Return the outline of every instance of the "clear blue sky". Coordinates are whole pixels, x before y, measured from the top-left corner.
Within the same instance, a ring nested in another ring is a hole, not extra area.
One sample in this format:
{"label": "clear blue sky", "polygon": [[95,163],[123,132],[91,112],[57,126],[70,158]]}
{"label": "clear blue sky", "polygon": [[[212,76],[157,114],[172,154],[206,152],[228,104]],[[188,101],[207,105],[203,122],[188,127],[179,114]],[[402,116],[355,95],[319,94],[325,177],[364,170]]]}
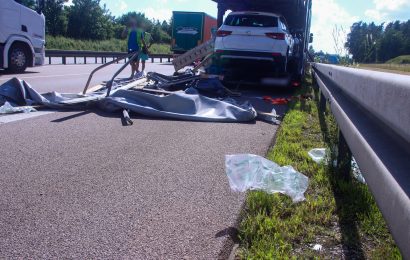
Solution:
{"label": "clear blue sky", "polygon": [[[315,36],[313,46],[316,50],[322,50],[332,53],[334,52],[334,42],[332,39],[332,32],[335,25],[342,26],[347,33],[349,31],[349,27],[353,22],[362,20],[367,22],[374,21],[377,23],[386,22],[394,20],[406,20],[410,19],[410,0],[313,0],[313,16],[312,31]],[[163,20],[169,20],[173,10],[184,11],[202,11],[216,17],[217,11],[216,4],[210,0],[137,0],[101,0],[101,3],[105,3],[112,13],[117,16],[123,13],[130,11],[144,12],[148,17]],[[344,36],[342,33],[340,42],[344,41]]]}

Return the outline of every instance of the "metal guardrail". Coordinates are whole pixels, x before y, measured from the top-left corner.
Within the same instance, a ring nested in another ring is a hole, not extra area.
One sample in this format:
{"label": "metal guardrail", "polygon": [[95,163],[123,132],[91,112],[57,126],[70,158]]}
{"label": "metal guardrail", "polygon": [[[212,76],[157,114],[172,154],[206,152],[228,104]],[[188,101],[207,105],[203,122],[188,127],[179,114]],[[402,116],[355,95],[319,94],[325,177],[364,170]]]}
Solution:
{"label": "metal guardrail", "polygon": [[356,160],[397,244],[405,259],[410,259],[410,159],[410,76],[364,70],[355,69],[338,66],[314,63],[313,68],[315,79],[321,91],[320,110],[324,111],[328,102],[339,126],[341,143],[345,142]]}
{"label": "metal guardrail", "polygon": [[[107,59],[115,60],[128,54],[125,52],[103,52],[93,51],[61,50],[45,50],[45,56],[48,57],[49,64],[52,64],[52,58],[62,58],[62,64],[67,64],[67,58],[74,58],[74,64],[77,64],[77,58],[83,59],[83,63],[87,65],[87,58],[94,58],[96,65],[100,60],[102,64],[107,63]],[[151,62],[154,63],[155,59],[159,59],[161,64],[165,58],[169,63],[174,58],[174,54],[150,54]]]}

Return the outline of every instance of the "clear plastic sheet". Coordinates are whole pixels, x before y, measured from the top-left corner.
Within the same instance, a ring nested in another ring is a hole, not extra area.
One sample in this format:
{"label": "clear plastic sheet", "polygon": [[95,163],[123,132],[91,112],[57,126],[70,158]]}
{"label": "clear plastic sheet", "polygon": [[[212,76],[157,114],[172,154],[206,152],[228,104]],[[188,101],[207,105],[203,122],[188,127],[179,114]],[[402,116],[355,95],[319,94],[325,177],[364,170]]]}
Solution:
{"label": "clear plastic sheet", "polygon": [[239,154],[237,155],[227,155],[225,163],[226,171],[231,189],[238,192],[244,192],[248,190],[261,190],[270,193],[281,193],[287,195],[292,198],[293,202],[299,202],[305,200],[304,194],[307,190],[309,181],[308,177],[298,172],[291,166],[284,166],[282,167],[275,163],[257,155],[247,154]]}

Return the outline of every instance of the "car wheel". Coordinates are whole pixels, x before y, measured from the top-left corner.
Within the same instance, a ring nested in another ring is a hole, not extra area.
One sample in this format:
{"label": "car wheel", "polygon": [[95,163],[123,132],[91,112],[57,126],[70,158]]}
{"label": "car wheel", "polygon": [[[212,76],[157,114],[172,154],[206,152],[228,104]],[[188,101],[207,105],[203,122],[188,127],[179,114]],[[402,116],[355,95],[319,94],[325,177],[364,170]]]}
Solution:
{"label": "car wheel", "polygon": [[24,45],[18,44],[13,44],[9,51],[9,61],[8,70],[13,73],[21,73],[25,71],[29,64],[29,54],[26,47]]}

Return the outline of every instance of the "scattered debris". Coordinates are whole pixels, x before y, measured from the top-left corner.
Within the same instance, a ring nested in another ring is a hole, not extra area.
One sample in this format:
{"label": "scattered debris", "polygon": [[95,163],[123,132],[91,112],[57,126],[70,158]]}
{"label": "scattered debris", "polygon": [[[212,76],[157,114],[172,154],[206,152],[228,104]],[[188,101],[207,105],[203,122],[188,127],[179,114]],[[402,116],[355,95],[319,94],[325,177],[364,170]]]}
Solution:
{"label": "scattered debris", "polygon": [[277,125],[278,125],[282,122],[281,121],[277,119],[281,117],[282,116],[277,115],[275,108],[274,110],[273,108],[271,113],[267,113],[259,111],[257,111],[257,119],[258,119]]}
{"label": "scattered debris", "polygon": [[133,125],[133,121],[131,119],[127,110],[125,108],[123,111],[123,116],[126,123],[130,125]]}
{"label": "scattered debris", "polygon": [[[324,161],[326,157],[327,149],[325,148],[316,148],[309,151],[308,154],[312,159],[314,161],[319,164],[323,162]],[[325,164],[327,164],[326,161]]]}
{"label": "scattered debris", "polygon": [[[328,150],[325,148],[315,148],[308,152],[308,154],[312,159],[314,161],[319,164],[323,162],[326,166],[328,163],[327,156]],[[353,177],[363,184],[366,184],[366,182],[354,157],[353,156],[351,164],[352,166],[352,171]],[[334,161],[333,162],[333,167],[337,167],[337,160],[336,160]]]}
{"label": "scattered debris", "polygon": [[263,100],[274,105],[287,105],[290,101],[290,99],[282,98],[273,98],[269,96],[265,96],[264,95]]}
{"label": "scattered debris", "polygon": [[[107,97],[107,87],[102,87],[96,91],[86,94],[66,94],[54,92],[45,94],[39,94],[26,82],[15,78],[4,83],[0,88],[0,96],[7,100],[14,101],[18,104],[36,104],[59,109],[88,109],[93,106],[107,111],[113,112],[126,110],[147,116],[195,121],[220,122],[246,122],[256,120],[257,114],[253,107],[247,102],[240,104],[228,97],[230,94],[217,79],[203,79],[208,82],[202,85],[197,82],[203,80],[190,73],[178,76],[167,76],[156,73],[149,73],[147,79],[116,81],[109,84],[110,95]],[[206,92],[205,84],[209,86],[209,91],[216,94],[217,98],[209,97],[201,93]],[[149,79],[149,88],[145,88]],[[223,98],[219,97],[223,94]]]}
{"label": "scattered debris", "polygon": [[0,114],[4,114],[21,113],[26,113],[35,112],[38,111],[31,106],[14,106],[10,104],[10,103],[6,101],[0,108]]}
{"label": "scattered debris", "polygon": [[363,175],[362,174],[360,169],[354,157],[352,159],[352,173],[355,179],[359,181],[360,183],[365,184],[366,184],[366,181]]}
{"label": "scattered debris", "polygon": [[320,251],[318,252],[322,251],[323,247],[323,246],[319,244],[315,244],[312,249],[316,251]]}
{"label": "scattered debris", "polygon": [[226,171],[231,189],[238,192],[244,192],[248,190],[261,190],[270,193],[281,193],[290,196],[294,202],[305,201],[304,193],[307,189],[309,180],[308,177],[298,172],[291,166],[285,166],[281,167],[277,164],[257,155],[247,154],[240,154],[238,155],[227,155],[225,163]]}

